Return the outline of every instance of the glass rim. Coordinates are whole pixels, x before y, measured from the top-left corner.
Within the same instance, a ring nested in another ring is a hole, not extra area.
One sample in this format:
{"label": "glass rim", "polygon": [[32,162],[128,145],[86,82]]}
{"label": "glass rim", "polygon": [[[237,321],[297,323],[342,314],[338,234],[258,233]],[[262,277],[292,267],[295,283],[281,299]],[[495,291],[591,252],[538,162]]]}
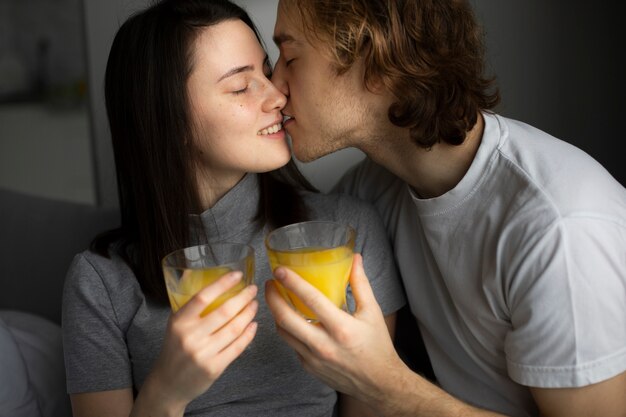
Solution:
{"label": "glass rim", "polygon": [[[293,252],[294,249],[276,249],[271,246],[269,241],[272,235],[274,235],[276,232],[283,231],[307,224],[325,224],[339,226],[346,229],[347,234],[348,238],[346,243],[352,241],[356,244],[356,230],[352,226],[348,224],[330,220],[311,220],[309,221],[305,221],[294,223],[289,224],[275,229],[269,232],[266,236],[264,240],[265,245],[266,249],[271,250],[275,252],[284,253]],[[332,249],[338,247],[345,246],[343,245],[338,245],[328,249]]]}
{"label": "glass rim", "polygon": [[193,248],[208,247],[215,247],[220,246],[224,247],[228,246],[233,247],[239,247],[247,249],[246,254],[236,261],[221,264],[216,266],[226,266],[233,265],[250,256],[254,257],[255,253],[254,249],[251,245],[244,243],[237,242],[219,241],[221,242],[205,243],[183,247],[170,252],[164,256],[162,258],[160,263],[163,268],[182,269],[190,269],[194,270],[199,269],[207,269],[204,267],[197,267],[173,265],[166,264],[167,260],[177,254],[181,253],[184,255],[185,251]]}

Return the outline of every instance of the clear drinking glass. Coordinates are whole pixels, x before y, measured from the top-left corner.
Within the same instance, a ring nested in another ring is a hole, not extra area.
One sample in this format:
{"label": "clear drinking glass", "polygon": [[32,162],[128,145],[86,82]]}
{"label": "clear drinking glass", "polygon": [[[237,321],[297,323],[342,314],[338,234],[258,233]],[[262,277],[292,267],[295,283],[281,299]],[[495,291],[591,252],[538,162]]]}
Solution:
{"label": "clear drinking glass", "polygon": [[[309,221],[289,225],[276,229],[267,235],[265,241],[270,265],[273,270],[279,266],[284,266],[294,271],[320,291],[339,308],[347,311],[346,300],[346,291],[351,270],[356,233],[352,227],[339,223],[327,221]],[[279,284],[278,288],[282,296],[309,322],[317,322],[317,317],[299,298]]]}
{"label": "clear drinking glass", "polygon": [[164,257],[162,261],[162,267],[168,295],[173,312],[177,311],[193,297],[198,291],[214,282],[229,271],[241,271],[243,275],[242,281],[220,296],[205,309],[201,314],[201,317],[216,309],[227,300],[238,293],[253,282],[255,269],[254,262],[254,249],[250,246],[245,244],[221,242],[217,243],[197,245],[177,250]]}

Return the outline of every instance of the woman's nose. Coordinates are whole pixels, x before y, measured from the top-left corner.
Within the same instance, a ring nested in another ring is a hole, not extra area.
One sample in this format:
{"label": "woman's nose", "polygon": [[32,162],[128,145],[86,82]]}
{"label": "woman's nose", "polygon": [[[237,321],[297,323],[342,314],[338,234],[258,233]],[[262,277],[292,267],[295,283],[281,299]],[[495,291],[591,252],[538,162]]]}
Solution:
{"label": "woman's nose", "polygon": [[287,97],[274,85],[272,81],[268,81],[267,92],[268,96],[265,102],[264,111],[269,112],[276,109],[281,110],[285,107],[287,101]]}

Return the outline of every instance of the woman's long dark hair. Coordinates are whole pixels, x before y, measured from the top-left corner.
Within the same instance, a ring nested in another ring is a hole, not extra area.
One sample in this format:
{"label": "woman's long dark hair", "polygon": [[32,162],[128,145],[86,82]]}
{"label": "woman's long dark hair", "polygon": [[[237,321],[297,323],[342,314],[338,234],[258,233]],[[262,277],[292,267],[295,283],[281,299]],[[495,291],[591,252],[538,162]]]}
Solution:
{"label": "woman's long dark hair", "polygon": [[[190,215],[202,211],[196,183],[193,147],[194,140],[186,82],[191,71],[194,41],[201,29],[228,20],[239,19],[248,25],[262,41],[248,14],[240,7],[226,0],[164,0],[129,18],[119,29],[112,44],[105,75],[105,99],[115,158],[121,221],[120,227],[95,238],[90,248],[107,257],[112,244],[132,268],[145,294],[163,303],[168,302],[159,262],[168,252],[190,245]],[[261,198],[257,218],[276,227],[305,219],[307,214],[296,188],[313,189],[291,161],[287,166],[271,173],[260,174]]]}

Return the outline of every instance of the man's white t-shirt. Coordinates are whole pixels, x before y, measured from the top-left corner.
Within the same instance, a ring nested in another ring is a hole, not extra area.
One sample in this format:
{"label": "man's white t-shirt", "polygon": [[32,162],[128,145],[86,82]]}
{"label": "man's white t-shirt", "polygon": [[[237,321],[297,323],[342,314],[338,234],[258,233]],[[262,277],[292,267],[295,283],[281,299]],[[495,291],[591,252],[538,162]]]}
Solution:
{"label": "man's white t-shirt", "polygon": [[448,392],[469,403],[513,416],[533,416],[537,411],[528,387],[578,387],[603,381],[626,371],[626,190],[599,164],[584,152],[529,125],[489,113],[484,113],[485,129],[476,157],[466,175],[456,187],[438,198],[420,199],[406,183],[367,159],[348,172],[336,187],[337,191],[350,193],[375,204],[385,221],[412,311],[418,322],[439,384]]}

